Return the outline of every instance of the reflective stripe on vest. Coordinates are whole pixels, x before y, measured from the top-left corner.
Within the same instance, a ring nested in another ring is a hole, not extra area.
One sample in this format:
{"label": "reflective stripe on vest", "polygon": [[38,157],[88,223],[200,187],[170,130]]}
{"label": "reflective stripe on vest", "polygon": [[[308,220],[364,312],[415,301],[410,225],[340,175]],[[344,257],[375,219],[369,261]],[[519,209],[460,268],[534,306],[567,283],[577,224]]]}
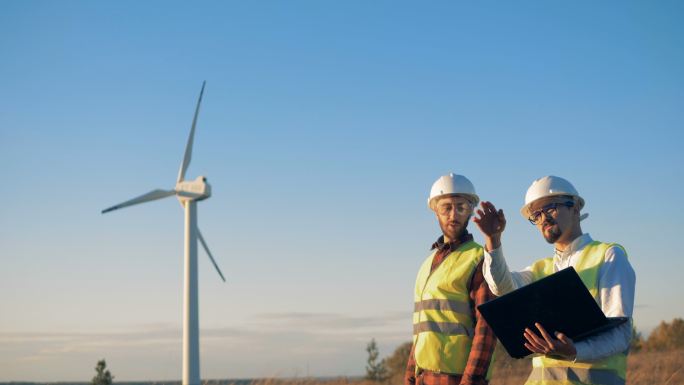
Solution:
{"label": "reflective stripe on vest", "polygon": [[[554,385],[577,384],[606,385],[625,385],[627,353],[623,352],[593,362],[576,362],[561,360],[540,356],[533,358],[533,370],[525,385]],[[604,261],[607,249],[613,246],[622,247],[618,245],[594,241],[585,246],[574,267],[584,284],[598,303],[599,299],[598,286],[598,272]],[[546,258],[532,265],[535,281],[554,273],[553,258]]]}
{"label": "reflective stripe on vest", "polygon": [[419,333],[426,332],[433,332],[440,333],[446,335],[464,335],[472,338],[473,334],[472,328],[468,328],[463,325],[458,323],[440,322],[429,321],[426,321],[414,324],[413,331],[414,335]]}
{"label": "reflective stripe on vest", "polygon": [[436,251],[424,261],[418,273],[415,290],[413,323],[414,327],[414,352],[417,370],[421,369],[450,374],[462,374],[466,365],[472,343],[473,329],[475,321],[470,307],[468,285],[477,266],[483,257],[483,250],[481,246],[472,241],[463,244],[455,251],[448,255],[432,273],[431,268]]}
{"label": "reflective stripe on vest", "polygon": [[431,310],[448,311],[460,313],[467,313],[471,311],[469,304],[459,301],[444,299],[427,299],[415,303],[414,312],[418,312],[424,310]]}

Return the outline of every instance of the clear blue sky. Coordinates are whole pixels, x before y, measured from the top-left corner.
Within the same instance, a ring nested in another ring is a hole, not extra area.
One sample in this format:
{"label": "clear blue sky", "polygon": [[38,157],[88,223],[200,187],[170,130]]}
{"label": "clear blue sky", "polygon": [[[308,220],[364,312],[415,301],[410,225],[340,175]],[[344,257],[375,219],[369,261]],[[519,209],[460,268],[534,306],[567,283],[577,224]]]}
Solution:
{"label": "clear blue sky", "polygon": [[636,323],[646,333],[661,321],[684,316],[684,262],[681,257],[684,121],[684,5],[680,2],[436,2],[356,1],[332,2],[3,1],[0,5],[0,158],[2,176],[0,228],[0,380],[90,380],[96,360],[105,358],[118,380],[179,379],[181,354],[182,212],[173,198],[100,216],[101,209],[153,189],[173,187],[202,80],[208,80],[188,176],[207,175],[214,195],[199,205],[200,226],[229,282],[223,285],[204,255],[200,254],[200,317],[203,378],[312,375],[353,375],[363,373],[366,342],[376,337],[383,356],[411,337],[412,285],[419,265],[439,231],[425,203],[432,181],[451,170],[470,177],[482,197],[502,207],[510,219],[503,241],[511,268],[521,268],[553,251],[518,213],[526,189],[533,179],[552,173],[570,179],[587,201],[584,229],[597,239],[623,243],[637,272]]}

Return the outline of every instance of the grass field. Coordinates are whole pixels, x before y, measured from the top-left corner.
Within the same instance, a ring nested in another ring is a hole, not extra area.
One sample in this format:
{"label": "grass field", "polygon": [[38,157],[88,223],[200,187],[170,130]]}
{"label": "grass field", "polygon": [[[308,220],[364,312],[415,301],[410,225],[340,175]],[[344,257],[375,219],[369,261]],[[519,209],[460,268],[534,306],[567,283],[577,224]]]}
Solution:
{"label": "grass field", "polygon": [[[665,352],[643,352],[631,353],[628,358],[627,385],[684,385],[684,350],[674,350]],[[500,360],[496,366],[490,385],[518,385],[523,384],[529,373],[531,364],[529,360]]]}
{"label": "grass field", "polygon": [[[684,385],[684,350],[674,350],[665,352],[639,352],[630,354],[628,360],[627,385]],[[523,385],[531,369],[531,363],[529,359],[518,360],[508,359],[499,359],[495,367],[490,385]],[[302,379],[269,379],[253,381],[252,385],[377,385],[380,383],[370,381],[341,378],[322,381],[322,380],[302,378]],[[402,380],[396,377],[386,385],[402,385]],[[206,385],[213,385],[210,381]]]}

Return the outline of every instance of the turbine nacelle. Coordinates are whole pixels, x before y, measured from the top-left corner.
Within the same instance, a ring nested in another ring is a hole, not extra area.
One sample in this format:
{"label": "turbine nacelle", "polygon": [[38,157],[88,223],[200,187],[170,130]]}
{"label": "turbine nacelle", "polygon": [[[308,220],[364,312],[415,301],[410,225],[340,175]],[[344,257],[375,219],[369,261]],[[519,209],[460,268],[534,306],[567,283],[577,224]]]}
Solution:
{"label": "turbine nacelle", "polygon": [[190,182],[185,180],[177,183],[175,187],[175,191],[178,199],[182,202],[190,200],[200,201],[209,198],[211,195],[211,187],[205,176],[200,176]]}

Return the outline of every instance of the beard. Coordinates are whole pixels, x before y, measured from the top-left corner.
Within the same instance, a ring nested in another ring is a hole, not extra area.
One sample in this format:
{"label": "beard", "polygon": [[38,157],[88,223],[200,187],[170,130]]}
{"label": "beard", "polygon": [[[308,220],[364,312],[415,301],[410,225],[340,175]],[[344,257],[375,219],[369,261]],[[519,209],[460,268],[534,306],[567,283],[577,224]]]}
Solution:
{"label": "beard", "polygon": [[441,223],[440,221],[440,227],[444,235],[445,235],[452,241],[458,240],[463,234],[466,230],[467,226],[469,222],[469,218],[465,220],[465,223],[456,222],[454,226],[448,226],[453,222],[449,222]]}
{"label": "beard", "polygon": [[562,235],[562,231],[561,230],[554,221],[546,221],[543,226],[549,225],[550,227],[548,231],[543,229],[542,234],[545,240],[550,244],[555,244]]}

